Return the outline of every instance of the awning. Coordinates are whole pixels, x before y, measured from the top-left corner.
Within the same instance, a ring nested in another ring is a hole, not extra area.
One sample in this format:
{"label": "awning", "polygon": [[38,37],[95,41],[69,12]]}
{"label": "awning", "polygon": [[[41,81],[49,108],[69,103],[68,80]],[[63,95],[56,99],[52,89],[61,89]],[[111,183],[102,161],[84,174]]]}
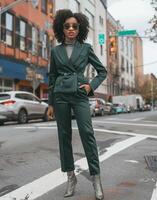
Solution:
{"label": "awning", "polygon": [[[27,68],[29,68],[28,64],[26,63],[22,64],[24,63],[19,63],[14,61],[2,58],[0,58],[0,77],[10,78],[15,79],[23,80],[27,80],[27,74],[28,76]],[[47,76],[48,71],[47,68],[43,67],[36,67],[35,71],[37,72],[35,73],[41,74],[43,77],[43,82],[47,84],[48,84],[48,74]]]}
{"label": "awning", "polygon": [[23,80],[27,79],[26,78],[26,65],[24,64],[19,63],[12,61],[2,58],[0,58],[0,77],[4,77],[16,79]]}

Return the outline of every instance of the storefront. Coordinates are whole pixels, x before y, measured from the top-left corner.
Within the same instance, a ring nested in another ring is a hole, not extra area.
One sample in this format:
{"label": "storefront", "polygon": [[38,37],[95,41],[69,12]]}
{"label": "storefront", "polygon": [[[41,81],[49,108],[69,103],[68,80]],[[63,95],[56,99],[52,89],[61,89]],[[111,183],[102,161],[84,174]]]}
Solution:
{"label": "storefront", "polygon": [[20,90],[25,91],[34,92],[38,97],[43,98],[43,96],[46,96],[46,92],[48,87],[48,83],[47,68],[42,67],[38,68],[32,69],[33,75],[32,77],[28,77],[28,68],[29,68],[27,63],[23,63],[17,62],[13,60],[9,60],[5,58],[0,58],[0,92],[8,91],[13,90]]}

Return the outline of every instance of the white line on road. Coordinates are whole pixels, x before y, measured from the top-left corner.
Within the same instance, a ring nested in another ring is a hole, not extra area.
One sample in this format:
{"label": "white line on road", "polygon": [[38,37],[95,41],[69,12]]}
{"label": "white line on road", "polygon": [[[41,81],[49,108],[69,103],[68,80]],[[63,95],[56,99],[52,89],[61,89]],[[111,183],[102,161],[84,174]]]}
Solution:
{"label": "white line on road", "polygon": [[107,120],[101,121],[93,120],[94,123],[100,123],[113,124],[127,125],[135,126],[139,126],[152,127],[157,127],[157,124],[145,124],[133,123],[119,122],[115,122],[111,121],[113,122],[109,121],[105,121]]}
{"label": "white line on road", "polygon": [[128,119],[124,118],[126,119],[122,118],[108,118],[104,120],[113,120],[118,121],[116,120],[121,121],[139,121],[145,119],[143,118],[139,118],[129,119],[131,118]]}
{"label": "white line on road", "polygon": [[152,194],[151,200],[157,200],[157,181],[156,184]]}
{"label": "white line on road", "polygon": [[139,121],[145,119],[143,118],[134,118],[136,119],[131,119],[131,121]]}
{"label": "white line on road", "polygon": [[[67,181],[66,180],[66,179],[61,172],[61,169],[58,169],[48,174],[26,185],[22,186],[22,187],[11,192],[1,197],[0,196],[0,200],[12,200],[14,199],[19,200],[26,199],[26,197],[30,197],[27,199],[31,200],[35,199],[41,196],[60,185]],[[147,136],[143,135],[137,135],[133,137],[132,137],[120,142],[116,143],[112,146],[108,148],[107,147],[107,152],[106,152],[100,156],[100,162],[102,162],[107,159],[121,151],[143,140],[147,138]],[[75,165],[82,169],[83,170],[87,170],[88,168],[87,161],[86,163],[86,158],[83,158],[75,162]],[[78,174],[81,172],[77,173]],[[154,200],[156,199],[151,199]]]}
{"label": "white line on road", "polygon": [[[94,128],[94,131],[101,132],[105,132],[110,133],[123,135],[134,136],[140,135],[143,136],[143,135],[147,137],[148,138],[150,138],[157,139],[157,136],[153,135],[147,135],[130,132],[125,132],[110,130],[106,129],[102,129]],[[23,127],[16,127],[13,129],[33,129],[36,127],[30,126],[28,126]],[[57,129],[57,127],[40,127],[39,125],[38,129]],[[78,130],[78,128],[76,127],[72,127],[73,130]]]}

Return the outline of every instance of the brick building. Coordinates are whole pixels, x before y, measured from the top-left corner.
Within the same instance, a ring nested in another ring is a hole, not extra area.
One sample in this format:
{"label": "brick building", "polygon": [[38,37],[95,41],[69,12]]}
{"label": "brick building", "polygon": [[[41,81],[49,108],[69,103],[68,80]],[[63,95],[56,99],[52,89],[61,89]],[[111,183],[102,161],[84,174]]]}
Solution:
{"label": "brick building", "polygon": [[[33,92],[41,98],[47,98],[48,79],[47,75],[49,63],[50,50],[54,36],[52,31],[53,15],[53,0],[45,0],[31,1],[21,0],[16,1],[12,0],[1,0],[1,15],[0,32],[1,30],[0,39],[0,91],[15,90],[21,90]],[[3,12],[7,7],[7,11]]]}

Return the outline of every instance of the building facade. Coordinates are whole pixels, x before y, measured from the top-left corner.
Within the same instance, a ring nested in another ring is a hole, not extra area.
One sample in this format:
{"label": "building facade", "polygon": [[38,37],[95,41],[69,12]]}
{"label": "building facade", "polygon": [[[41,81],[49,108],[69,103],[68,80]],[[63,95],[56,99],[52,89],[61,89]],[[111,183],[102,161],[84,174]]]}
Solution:
{"label": "building facade", "polygon": [[[119,36],[118,39],[118,50],[119,56],[118,54],[119,59],[119,63],[120,79],[120,94],[122,95],[135,93],[135,61],[134,44],[134,38],[129,36]],[[119,30],[123,31],[124,29],[119,23]]]}
{"label": "building facade", "polygon": [[107,83],[108,95],[108,99],[111,100],[112,96],[117,95],[120,93],[120,73],[118,64],[119,62],[118,45],[118,39],[116,35],[116,34],[118,30],[118,22],[113,18],[109,12],[107,12],[107,60],[108,72]]}
{"label": "building facade", "polygon": [[138,34],[137,34],[134,39],[134,54],[135,60],[134,58],[135,65],[134,63],[135,67],[135,84],[136,92],[139,93],[140,93],[142,86],[143,88],[144,81],[144,77],[143,62],[143,44],[142,40]]}
{"label": "building facade", "polygon": [[50,49],[52,45],[53,35],[52,29],[53,17],[53,1],[39,0],[34,3],[33,5],[31,1],[20,1],[16,2],[12,0],[1,0],[1,11],[6,10],[1,15],[0,32],[1,30],[0,39],[0,91],[17,90],[23,90],[33,92],[41,98],[47,97],[48,81],[47,75],[50,53]]}

